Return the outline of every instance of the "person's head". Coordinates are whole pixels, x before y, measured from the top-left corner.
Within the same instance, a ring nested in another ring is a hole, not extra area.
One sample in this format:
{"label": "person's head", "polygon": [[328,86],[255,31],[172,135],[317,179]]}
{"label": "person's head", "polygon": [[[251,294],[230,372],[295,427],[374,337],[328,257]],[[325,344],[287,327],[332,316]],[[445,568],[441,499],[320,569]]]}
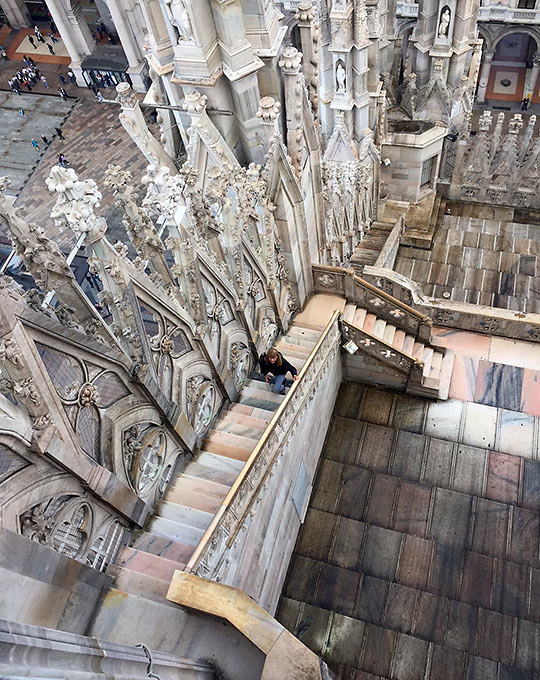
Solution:
{"label": "person's head", "polygon": [[273,365],[281,366],[282,365],[281,356],[277,349],[273,348],[271,348],[267,353],[267,358],[269,363]]}

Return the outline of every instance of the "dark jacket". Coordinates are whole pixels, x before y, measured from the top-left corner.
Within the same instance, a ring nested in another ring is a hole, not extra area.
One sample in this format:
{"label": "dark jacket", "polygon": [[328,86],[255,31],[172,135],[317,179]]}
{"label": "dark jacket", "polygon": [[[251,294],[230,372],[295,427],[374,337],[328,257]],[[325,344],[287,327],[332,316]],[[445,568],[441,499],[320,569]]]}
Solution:
{"label": "dark jacket", "polygon": [[282,362],[280,367],[277,363],[272,364],[268,361],[266,352],[259,357],[259,364],[261,372],[264,375],[271,373],[275,376],[280,375],[284,375],[290,371],[293,376],[297,374],[297,369],[284,358],[280,352],[281,363]]}

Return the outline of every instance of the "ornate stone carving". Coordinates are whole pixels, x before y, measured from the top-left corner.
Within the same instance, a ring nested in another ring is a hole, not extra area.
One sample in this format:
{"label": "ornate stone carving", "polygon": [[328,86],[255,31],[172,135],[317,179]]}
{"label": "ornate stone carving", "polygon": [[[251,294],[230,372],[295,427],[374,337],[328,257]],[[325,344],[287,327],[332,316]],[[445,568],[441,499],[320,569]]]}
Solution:
{"label": "ornate stone carving", "polygon": [[256,114],[261,119],[263,123],[267,123],[274,124],[278,117],[281,107],[281,103],[274,100],[274,98],[267,96],[259,100],[259,108]]}
{"label": "ornate stone carving", "polygon": [[236,342],[232,344],[230,351],[230,368],[236,388],[241,389],[250,374],[252,366],[252,358],[249,350],[246,344],[241,342]]}
{"label": "ornate stone carving", "polygon": [[183,106],[184,110],[191,115],[200,115],[204,112],[206,108],[207,96],[202,94],[198,90],[193,90],[190,92],[186,93],[185,100]]}
{"label": "ornate stone carving", "polygon": [[7,361],[18,367],[22,367],[23,365],[22,354],[16,342],[12,338],[8,338],[0,342],[0,361]]}
{"label": "ornate stone carving", "polygon": [[133,108],[138,104],[138,100],[134,92],[129,83],[125,82],[121,82],[116,86],[117,96],[116,100],[121,104],[123,108]]}

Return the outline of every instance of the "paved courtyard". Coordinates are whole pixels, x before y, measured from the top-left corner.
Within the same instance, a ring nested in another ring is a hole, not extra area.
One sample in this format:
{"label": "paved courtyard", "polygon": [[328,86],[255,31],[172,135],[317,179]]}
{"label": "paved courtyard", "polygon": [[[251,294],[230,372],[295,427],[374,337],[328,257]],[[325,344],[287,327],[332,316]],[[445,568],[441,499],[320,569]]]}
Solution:
{"label": "paved courtyard", "polygon": [[[0,142],[1,174],[9,177],[11,184],[8,194],[18,195],[46,152],[48,147],[41,141],[41,134],[51,140],[56,126],[60,127],[75,105],[74,99],[64,103],[60,97],[37,94],[26,97],[9,92],[0,92]],[[39,143],[39,151],[32,146],[31,141],[34,137]],[[25,111],[25,117],[19,114],[20,107]]]}

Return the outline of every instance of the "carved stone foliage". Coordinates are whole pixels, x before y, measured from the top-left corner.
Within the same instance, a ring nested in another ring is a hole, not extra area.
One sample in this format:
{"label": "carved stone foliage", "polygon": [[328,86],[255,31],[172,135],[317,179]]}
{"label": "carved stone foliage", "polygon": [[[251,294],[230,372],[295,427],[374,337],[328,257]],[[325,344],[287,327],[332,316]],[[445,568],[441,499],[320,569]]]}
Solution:
{"label": "carved stone foliage", "polygon": [[251,372],[253,364],[253,359],[250,351],[246,344],[241,342],[236,342],[231,345],[230,354],[230,369],[235,385],[238,390],[242,388]]}
{"label": "carved stone foliage", "polygon": [[279,331],[278,327],[274,320],[270,317],[266,317],[261,320],[260,331],[260,348],[263,352],[272,347],[278,335]]}
{"label": "carved stone foliage", "polygon": [[101,414],[119,400],[130,394],[129,390],[120,378],[114,373],[43,345],[36,344],[44,365],[59,397],[69,421],[78,438],[81,448],[96,461],[103,462],[101,447]]}
{"label": "carved stone foliage", "polygon": [[197,436],[202,436],[207,430],[213,418],[216,398],[216,391],[214,385],[209,379],[202,375],[197,375],[192,377],[187,381],[186,390],[186,396],[187,412]]}
{"label": "carved stone foliage", "polygon": [[127,477],[132,488],[138,495],[145,497],[161,476],[166,455],[167,442],[162,428],[150,422],[144,422],[133,425],[124,431],[122,437],[122,456]]}
{"label": "carved stone foliage", "polygon": [[230,302],[223,294],[220,289],[207,279],[202,277],[202,285],[208,322],[208,332],[214,351],[219,354],[221,343],[222,328],[236,319]]}

